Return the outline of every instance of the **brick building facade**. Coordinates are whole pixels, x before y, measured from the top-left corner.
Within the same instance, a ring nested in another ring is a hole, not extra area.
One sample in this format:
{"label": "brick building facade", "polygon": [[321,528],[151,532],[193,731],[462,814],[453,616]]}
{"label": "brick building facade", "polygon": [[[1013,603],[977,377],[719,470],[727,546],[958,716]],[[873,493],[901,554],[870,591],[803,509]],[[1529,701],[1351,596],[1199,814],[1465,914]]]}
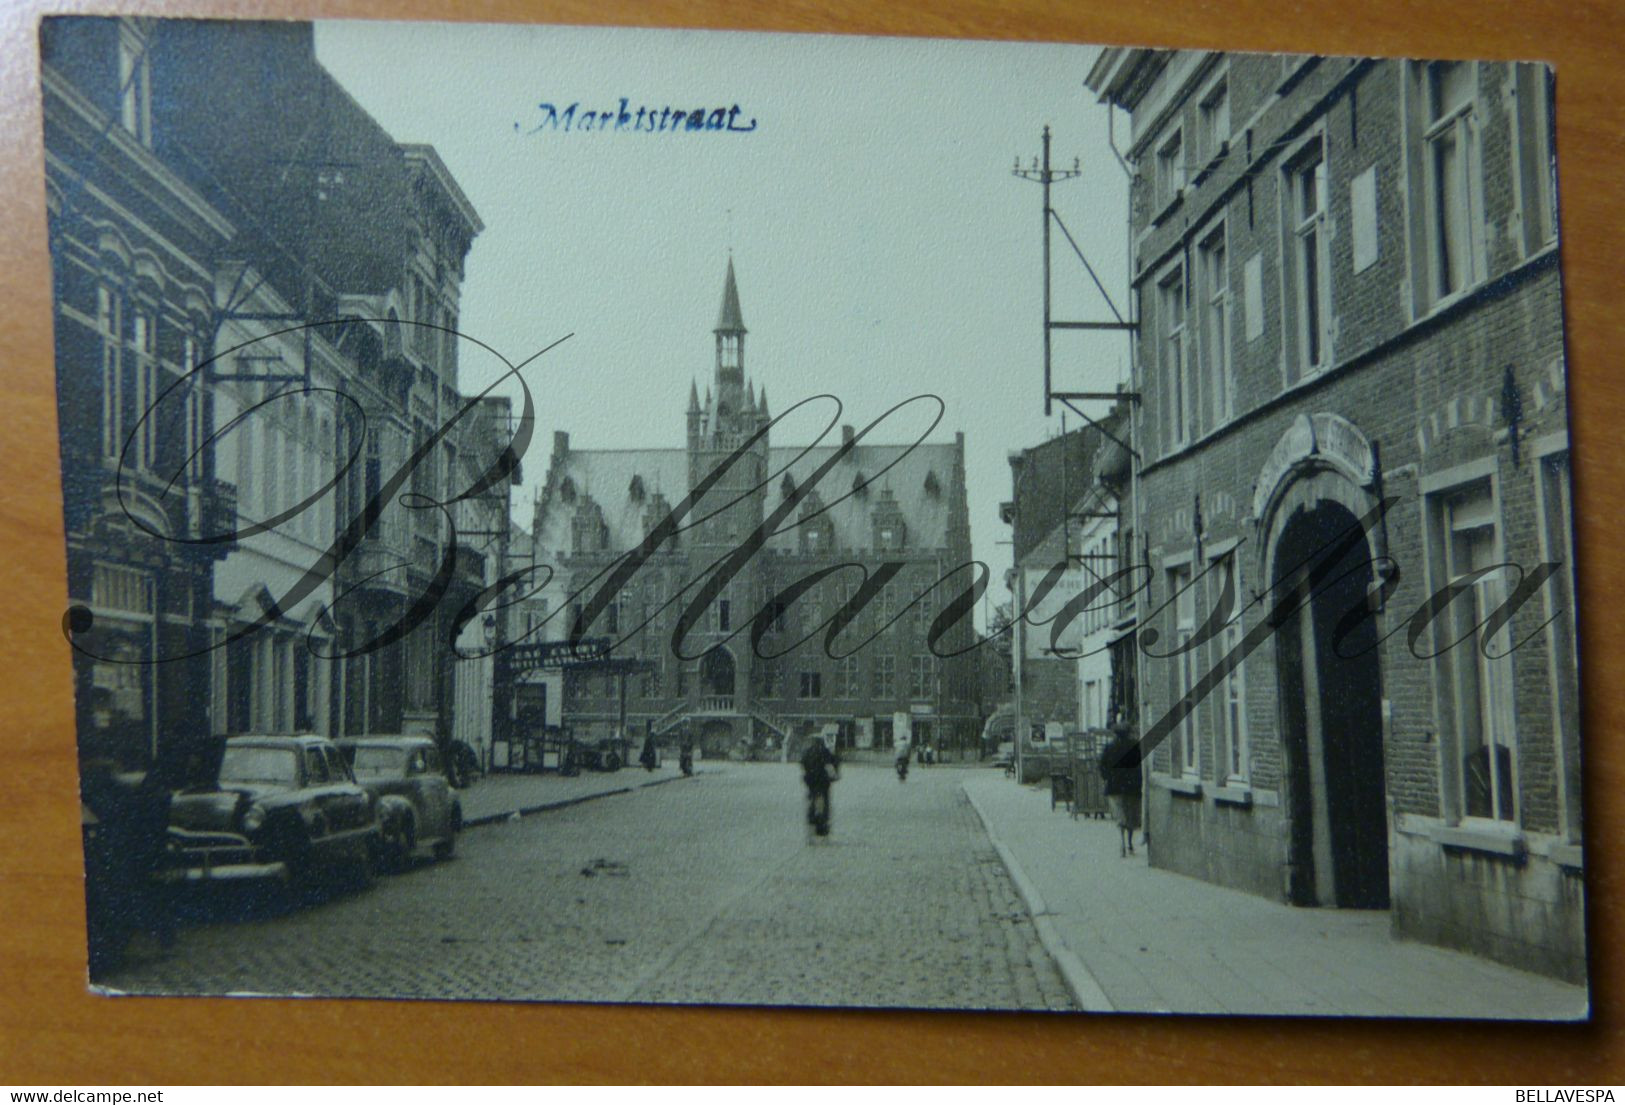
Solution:
{"label": "brick building facade", "polygon": [[[1024,782],[1044,776],[1061,750],[1048,746],[1057,729],[1072,738],[1091,730],[1097,737],[1109,724],[1133,717],[1122,701],[1128,693],[1124,663],[1132,654],[1112,647],[1133,626],[1134,593],[1121,576],[1132,547],[1129,457],[1120,440],[1127,433],[1126,420],[1116,409],[1098,425],[1084,427],[1028,449],[1010,453],[1013,497],[1001,505],[1001,521],[1011,526],[1014,566],[1009,583],[1016,605],[1024,614],[1011,634],[1021,640],[1020,714],[1031,740],[1022,748],[1022,774]],[[1048,727],[1049,737],[1037,739]]]}
{"label": "brick building facade", "polygon": [[[141,765],[186,740],[248,732],[349,734],[418,731],[476,746],[491,733],[491,662],[454,662],[449,647],[458,610],[499,576],[505,555],[508,480],[496,481],[488,493],[449,503],[491,468],[510,440],[506,399],[472,399],[459,391],[456,326],[464,261],[482,223],[433,148],[396,142],[317,61],[312,24],[62,17],[46,21],[42,35],[61,438],[71,601],[82,610],[74,635],[81,741],[88,751]],[[442,602],[416,626],[376,648],[367,647],[402,621],[448,559],[452,563]],[[481,646],[488,627],[476,621],[458,643]],[[450,504],[443,509],[402,502],[408,492]]]}
{"label": "brick building facade", "polygon": [[1140,641],[1141,728],[1153,750],[1147,811],[1153,864],[1302,905],[1390,908],[1394,931],[1577,980],[1585,975],[1572,544],[1549,75],[1540,65],[1438,63],[1111,49],[1090,72],[1089,87],[1132,116],[1131,264],[1140,324],[1135,372],[1143,554],[1151,569]]}

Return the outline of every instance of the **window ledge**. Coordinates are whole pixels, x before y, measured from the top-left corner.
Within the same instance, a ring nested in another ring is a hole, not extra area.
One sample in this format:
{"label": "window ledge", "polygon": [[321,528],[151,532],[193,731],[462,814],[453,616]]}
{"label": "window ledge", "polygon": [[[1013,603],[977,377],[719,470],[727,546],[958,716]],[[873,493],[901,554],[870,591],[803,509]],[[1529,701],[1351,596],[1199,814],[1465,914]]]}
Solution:
{"label": "window ledge", "polygon": [[1564,867],[1579,870],[1583,870],[1583,845],[1576,843],[1555,843],[1548,849],[1548,856],[1552,862]]}
{"label": "window ledge", "polygon": [[1479,852],[1510,857],[1520,861],[1527,857],[1527,844],[1522,833],[1509,828],[1468,826],[1440,826],[1433,831],[1433,839],[1444,848]]}
{"label": "window ledge", "polygon": [[1229,151],[1229,140],[1225,139],[1219,143],[1218,148],[1192,180],[1192,186],[1199,186],[1211,175],[1223,160]]}
{"label": "window ledge", "polygon": [[1183,205],[1184,191],[1183,187],[1158,210],[1151,220],[1151,225],[1155,227],[1163,224]]}
{"label": "window ledge", "polygon": [[1449,293],[1432,297],[1418,314],[1416,321],[1426,321],[1437,315],[1443,315],[1484,287],[1489,281],[1483,277],[1478,277]]}
{"label": "window ledge", "polygon": [[1245,783],[1238,782],[1214,787],[1211,792],[1214,801],[1218,804],[1249,808],[1253,807],[1254,801],[1252,789]]}
{"label": "window ledge", "polygon": [[1302,80],[1304,76],[1322,60],[1320,55],[1308,55],[1299,62],[1287,73],[1283,76],[1276,88],[1276,94],[1283,97]]}
{"label": "window ledge", "polygon": [[1172,793],[1191,798],[1200,798],[1202,794],[1202,785],[1200,780],[1182,777],[1164,776],[1153,776],[1153,780],[1156,785]]}

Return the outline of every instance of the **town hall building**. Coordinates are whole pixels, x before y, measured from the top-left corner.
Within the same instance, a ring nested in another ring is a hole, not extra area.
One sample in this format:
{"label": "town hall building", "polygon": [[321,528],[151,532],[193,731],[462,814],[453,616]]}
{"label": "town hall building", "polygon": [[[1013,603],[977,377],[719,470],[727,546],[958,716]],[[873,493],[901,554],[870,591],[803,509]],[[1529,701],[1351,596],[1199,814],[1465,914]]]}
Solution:
{"label": "town hall building", "polygon": [[[611,737],[624,725],[626,737],[691,735],[707,753],[783,751],[814,732],[833,732],[843,750],[887,749],[901,733],[946,752],[974,749],[977,734],[971,617],[945,618],[944,609],[969,586],[971,555],[962,432],[950,443],[874,445],[845,425],[838,443],[773,444],[767,394],[745,375],[745,329],[731,260],[715,334],[714,379],[703,393],[691,382],[681,448],[579,449],[558,432],[534,516],[535,561],[556,573],[545,590],[552,607],[542,637],[561,639],[580,625],[582,636],[611,638],[613,658],[645,661],[635,676],[581,669],[565,673],[562,717],[578,740]],[[699,618],[675,648],[672,630],[722,566],[766,524],[763,542],[696,611]],[[676,510],[680,521],[596,613],[593,601],[618,566]],[[828,627],[852,617],[831,637]]]}

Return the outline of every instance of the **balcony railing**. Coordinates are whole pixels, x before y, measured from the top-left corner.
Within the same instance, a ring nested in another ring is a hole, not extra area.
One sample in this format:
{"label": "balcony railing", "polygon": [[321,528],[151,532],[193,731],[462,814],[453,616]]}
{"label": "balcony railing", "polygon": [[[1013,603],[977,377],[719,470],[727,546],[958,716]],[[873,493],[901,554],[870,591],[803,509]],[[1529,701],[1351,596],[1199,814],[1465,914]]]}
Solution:
{"label": "balcony railing", "polygon": [[707,714],[732,714],[735,709],[735,700],[733,695],[712,695],[699,698],[697,712]]}

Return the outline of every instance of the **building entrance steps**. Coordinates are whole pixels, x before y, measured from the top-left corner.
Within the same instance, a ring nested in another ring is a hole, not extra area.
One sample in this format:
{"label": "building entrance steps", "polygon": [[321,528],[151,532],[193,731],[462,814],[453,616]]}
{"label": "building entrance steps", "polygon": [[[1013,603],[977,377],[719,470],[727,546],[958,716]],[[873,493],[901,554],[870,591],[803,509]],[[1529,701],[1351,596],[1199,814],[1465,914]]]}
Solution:
{"label": "building entrance steps", "polygon": [[1110,821],[1074,820],[1050,806],[1048,787],[1027,787],[992,772],[964,779],[964,788],[1038,923],[1038,931],[1083,1008],[1097,1011],[1560,1020],[1583,1019],[1589,1006],[1586,989],[1455,951],[1392,938],[1388,912],[1295,907],[1148,866],[1145,851],[1120,859],[1117,826]]}

